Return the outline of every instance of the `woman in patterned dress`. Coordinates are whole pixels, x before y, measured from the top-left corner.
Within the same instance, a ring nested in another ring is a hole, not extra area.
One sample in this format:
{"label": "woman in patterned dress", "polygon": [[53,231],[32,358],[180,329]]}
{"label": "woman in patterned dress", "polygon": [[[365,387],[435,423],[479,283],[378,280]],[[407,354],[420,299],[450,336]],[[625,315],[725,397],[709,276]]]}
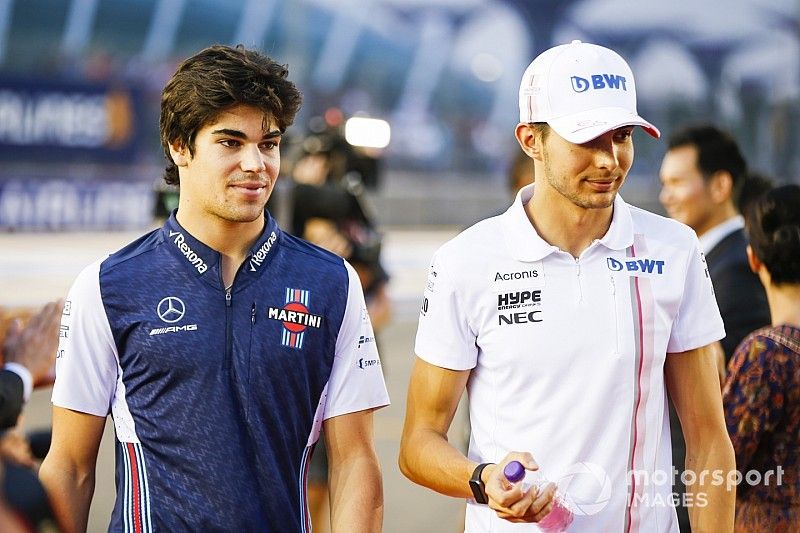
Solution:
{"label": "woman in patterned dress", "polygon": [[787,185],[772,190],[760,198],[749,211],[746,224],[750,242],[747,251],[750,265],[766,288],[773,325],[754,331],[741,342],[729,364],[729,373],[723,392],[727,427],[735,449],[737,468],[745,478],[738,486],[735,525],[736,532],[800,532],[800,478],[797,473],[800,462],[800,185]]}

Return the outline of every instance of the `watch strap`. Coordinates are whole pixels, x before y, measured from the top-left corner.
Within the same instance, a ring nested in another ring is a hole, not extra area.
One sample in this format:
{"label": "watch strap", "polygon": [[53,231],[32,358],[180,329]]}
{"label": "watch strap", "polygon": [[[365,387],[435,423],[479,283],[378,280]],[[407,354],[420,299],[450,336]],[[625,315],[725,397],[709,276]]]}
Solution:
{"label": "watch strap", "polygon": [[488,504],[488,498],[485,491],[485,487],[481,477],[483,470],[489,465],[495,463],[480,463],[474,470],[470,479],[469,484],[476,502],[480,504]]}

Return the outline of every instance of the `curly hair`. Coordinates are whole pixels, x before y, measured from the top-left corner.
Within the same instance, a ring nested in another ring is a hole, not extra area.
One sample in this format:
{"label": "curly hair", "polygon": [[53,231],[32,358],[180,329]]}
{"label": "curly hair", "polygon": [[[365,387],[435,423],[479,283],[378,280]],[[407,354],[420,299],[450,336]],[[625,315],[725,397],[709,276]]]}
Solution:
{"label": "curly hair", "polygon": [[766,193],[754,202],[749,210],[746,225],[751,247],[758,258],[766,267],[774,284],[791,283],[800,283],[800,186],[792,184],[775,188]]}
{"label": "curly hair", "polygon": [[248,105],[261,109],[267,117],[273,118],[282,132],[292,124],[303,99],[295,84],[287,79],[288,67],[280,64],[257,51],[245,49],[242,45],[235,47],[214,44],[182,62],[163,90],[161,99],[160,128],[161,142],[167,161],[164,177],[167,184],[179,185],[178,169],[171,157],[169,149],[171,143],[178,141],[182,147],[188,148],[190,155],[194,156],[194,142],[199,129],[210,123],[224,111],[235,105]]}

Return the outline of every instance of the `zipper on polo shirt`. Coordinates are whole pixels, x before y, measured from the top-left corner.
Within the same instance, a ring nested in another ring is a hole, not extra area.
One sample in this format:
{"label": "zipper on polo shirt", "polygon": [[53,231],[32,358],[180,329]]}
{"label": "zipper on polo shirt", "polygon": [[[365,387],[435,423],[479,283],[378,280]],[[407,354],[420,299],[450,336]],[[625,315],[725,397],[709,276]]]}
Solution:
{"label": "zipper on polo shirt", "polygon": [[583,297],[581,279],[581,272],[580,259],[575,257],[576,269],[576,279],[578,287],[578,302],[583,302]]}
{"label": "zipper on polo shirt", "polygon": [[232,308],[232,286],[225,289],[225,300],[226,340],[225,360],[223,366],[225,370],[229,370],[230,368],[232,356]]}

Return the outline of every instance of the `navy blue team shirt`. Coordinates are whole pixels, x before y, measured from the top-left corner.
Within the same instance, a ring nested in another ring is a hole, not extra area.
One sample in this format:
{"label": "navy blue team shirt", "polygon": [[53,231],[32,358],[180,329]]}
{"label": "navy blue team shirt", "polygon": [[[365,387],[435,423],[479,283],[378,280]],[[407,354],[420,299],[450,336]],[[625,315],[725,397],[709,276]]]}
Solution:
{"label": "navy blue team shirt", "polygon": [[264,229],[228,289],[222,282],[220,254],[196,239],[180,226],[173,214],[164,225],[82,272],[71,291],[63,323],[53,404],[98,416],[113,415],[116,429],[116,499],[109,531],[306,531],[310,529],[305,496],[308,464],[323,418],[388,404],[373,334],[358,281],[352,268],[343,259],[282,231],[268,214]]}

